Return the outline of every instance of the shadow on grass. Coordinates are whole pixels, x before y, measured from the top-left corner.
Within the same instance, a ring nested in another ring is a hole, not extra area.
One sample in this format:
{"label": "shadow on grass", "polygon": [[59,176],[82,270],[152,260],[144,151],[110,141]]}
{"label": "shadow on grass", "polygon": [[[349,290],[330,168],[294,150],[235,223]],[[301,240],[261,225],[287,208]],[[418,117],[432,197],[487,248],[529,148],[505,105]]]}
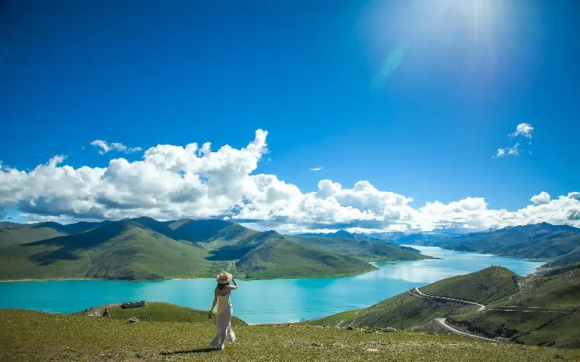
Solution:
{"label": "shadow on grass", "polygon": [[188,354],[207,353],[220,350],[213,348],[201,348],[203,349],[185,350],[181,351],[165,352],[161,352],[158,354],[163,355],[169,355]]}

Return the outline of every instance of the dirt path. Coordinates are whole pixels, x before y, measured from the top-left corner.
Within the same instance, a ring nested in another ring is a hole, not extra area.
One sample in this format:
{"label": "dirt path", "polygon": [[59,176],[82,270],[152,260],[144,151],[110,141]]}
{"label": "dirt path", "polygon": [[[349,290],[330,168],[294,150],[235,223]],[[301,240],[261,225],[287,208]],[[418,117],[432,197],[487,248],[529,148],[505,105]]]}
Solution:
{"label": "dirt path", "polygon": [[456,302],[473,305],[479,307],[478,311],[476,312],[480,312],[486,309],[486,306],[482,304],[470,301],[463,300],[446,297],[439,296],[435,296],[422,293],[416,286],[413,290],[420,296],[434,299],[451,301]]}
{"label": "dirt path", "polygon": [[499,342],[498,340],[492,339],[462,331],[450,325],[446,320],[446,318],[437,318],[436,320],[440,325],[454,333],[463,335],[475,338],[477,338],[489,341],[495,342]]}

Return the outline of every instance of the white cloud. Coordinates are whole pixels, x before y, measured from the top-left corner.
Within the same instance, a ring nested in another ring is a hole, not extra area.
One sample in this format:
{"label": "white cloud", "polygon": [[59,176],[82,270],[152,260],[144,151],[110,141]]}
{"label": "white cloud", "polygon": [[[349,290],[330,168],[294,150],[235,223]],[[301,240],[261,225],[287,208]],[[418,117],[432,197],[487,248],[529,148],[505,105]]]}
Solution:
{"label": "white cloud", "polygon": [[316,167],[308,169],[311,171],[316,171],[314,172],[319,171],[323,168],[321,167]]}
{"label": "white cloud", "polygon": [[542,222],[580,226],[580,193],[575,191],[552,200],[546,191],[532,197],[532,204],[515,211],[489,209],[485,199],[478,197],[466,197],[460,200],[447,203],[432,201],[413,207],[413,199],[397,193],[379,189],[366,180],[358,181],[351,188],[327,179],[319,181],[316,190],[307,193],[274,175],[255,173],[259,163],[267,152],[266,131],[257,130],[253,141],[243,148],[236,149],[226,145],[214,151],[210,143],[205,143],[200,147],[196,142],[184,146],[160,145],[147,149],[140,160],[130,162],[124,158],[113,159],[103,168],[86,166],[75,168],[65,164],[65,156],[58,155],[29,171],[0,167],[0,209],[18,209],[22,216],[32,220],[46,220],[69,221],[81,219],[119,219],[127,217],[148,216],[163,220],[187,217],[223,217],[263,229],[277,229],[284,232],[293,232],[317,229],[332,230],[343,228],[354,230],[431,230],[444,228],[483,229]]}
{"label": "white cloud", "polygon": [[[534,129],[531,124],[527,123],[521,123],[517,125],[515,132],[508,134],[509,139],[520,136],[530,139],[528,143],[531,146],[532,133]],[[509,147],[503,148],[498,149],[496,154],[494,157],[514,156],[518,156],[520,154],[521,148],[520,142],[517,142],[513,147]],[[530,149],[527,154],[532,155],[532,151]]]}
{"label": "white cloud", "polygon": [[517,143],[512,147],[508,147],[500,149],[497,150],[497,154],[496,155],[497,157],[510,156],[518,156],[520,151],[520,145],[521,144]]}
{"label": "white cloud", "polygon": [[129,148],[121,143],[117,143],[115,142],[111,143],[101,140],[96,140],[89,143],[93,146],[95,146],[102,149],[98,152],[101,154],[104,154],[110,151],[115,150],[120,152],[129,153],[134,153],[143,150],[139,147]]}
{"label": "white cloud", "polygon": [[534,205],[539,205],[548,204],[550,201],[550,195],[547,193],[543,191],[539,194],[534,196],[529,200],[532,201]]}
{"label": "white cloud", "polygon": [[518,125],[517,124],[516,131],[510,134],[510,138],[521,136],[526,137],[531,139],[532,137],[532,133],[534,129],[531,124],[527,123],[522,123]]}

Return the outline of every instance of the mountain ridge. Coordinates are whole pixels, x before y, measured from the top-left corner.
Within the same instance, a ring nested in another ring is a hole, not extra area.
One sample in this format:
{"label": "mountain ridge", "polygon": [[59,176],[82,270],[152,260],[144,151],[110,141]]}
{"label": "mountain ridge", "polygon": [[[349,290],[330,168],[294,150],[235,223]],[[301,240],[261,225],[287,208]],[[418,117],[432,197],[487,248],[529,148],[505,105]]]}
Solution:
{"label": "mountain ridge", "polygon": [[[10,226],[14,230],[30,232],[17,241],[0,245],[0,279],[69,278],[96,278],[130,280],[154,280],[172,278],[213,276],[223,268],[250,278],[307,277],[350,275],[377,269],[366,260],[349,255],[346,241],[329,239],[327,243],[313,246],[289,236],[282,235],[273,230],[260,232],[246,228],[234,222],[223,220],[196,220],[186,219],[162,222],[146,217],[104,222],[63,225],[56,223]],[[417,259],[424,258],[417,250],[391,249],[390,259],[398,260],[398,256],[407,253],[409,257]],[[387,259],[385,252],[376,251],[371,248],[365,252],[376,260]],[[42,233],[50,237],[41,240],[29,230]],[[67,232],[78,231],[72,234],[62,234]]]}

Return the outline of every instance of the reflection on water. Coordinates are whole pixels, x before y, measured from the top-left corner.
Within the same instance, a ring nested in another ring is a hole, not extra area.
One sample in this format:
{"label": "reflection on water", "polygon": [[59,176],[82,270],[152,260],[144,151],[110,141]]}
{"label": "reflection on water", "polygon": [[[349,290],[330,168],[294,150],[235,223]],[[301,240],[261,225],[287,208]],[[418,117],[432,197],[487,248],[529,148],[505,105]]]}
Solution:
{"label": "reflection on water", "polygon": [[[476,271],[494,265],[504,266],[521,275],[526,275],[542,264],[521,259],[496,257],[491,255],[459,252],[433,247],[412,246],[425,254],[438,258],[416,261],[378,263],[379,270],[351,277],[333,278],[283,279],[239,282],[240,288],[232,294],[235,315],[250,323],[276,323],[291,322],[320,317],[347,310],[363,308],[417,286],[422,286],[444,278]],[[142,300],[153,301],[162,301],[194,308],[208,310],[211,305],[215,279],[186,279],[155,282],[126,282],[86,280],[0,283],[0,308],[21,308],[63,313],[75,312],[92,306],[117,302]]]}

